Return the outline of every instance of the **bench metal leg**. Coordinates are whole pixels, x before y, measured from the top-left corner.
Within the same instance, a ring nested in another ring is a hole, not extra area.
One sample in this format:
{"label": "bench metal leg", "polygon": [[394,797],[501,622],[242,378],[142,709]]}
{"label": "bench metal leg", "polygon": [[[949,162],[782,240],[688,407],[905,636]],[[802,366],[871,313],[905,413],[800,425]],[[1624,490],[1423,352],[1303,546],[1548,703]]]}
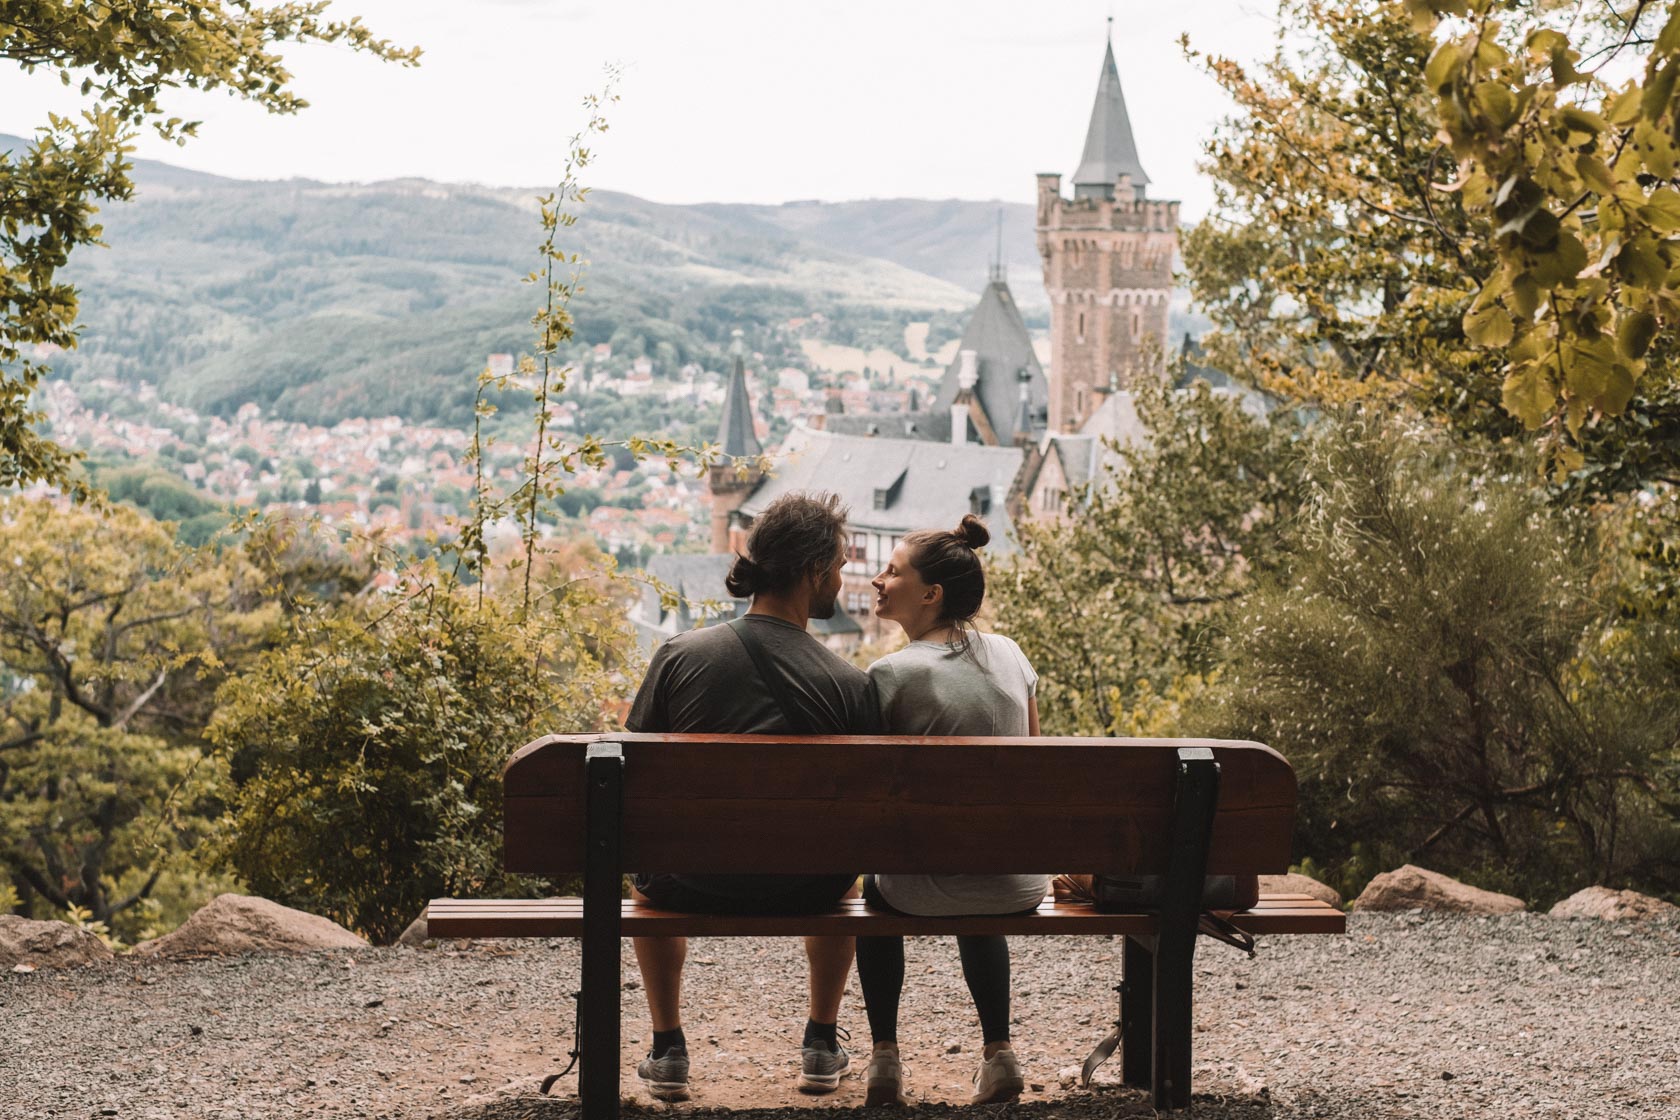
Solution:
{"label": "bench metal leg", "polygon": [[1120,997],[1122,1079],[1125,1084],[1141,1088],[1150,1086],[1153,1076],[1154,950],[1155,938],[1126,936],[1123,949],[1123,976]]}
{"label": "bench metal leg", "polygon": [[583,1120],[617,1120],[619,1113],[621,943],[620,936],[622,883],[621,820],[624,761],[621,745],[614,743],[591,744],[586,751],[586,845],[579,1044],[581,1054],[579,1089]]}
{"label": "bench metal leg", "polygon": [[1170,855],[1160,914],[1160,927],[1153,954],[1153,989],[1151,1081],[1152,1104],[1157,1109],[1186,1107],[1190,1104],[1193,996],[1193,961],[1215,810],[1218,802],[1219,767],[1210,748],[1179,749],[1172,821]]}

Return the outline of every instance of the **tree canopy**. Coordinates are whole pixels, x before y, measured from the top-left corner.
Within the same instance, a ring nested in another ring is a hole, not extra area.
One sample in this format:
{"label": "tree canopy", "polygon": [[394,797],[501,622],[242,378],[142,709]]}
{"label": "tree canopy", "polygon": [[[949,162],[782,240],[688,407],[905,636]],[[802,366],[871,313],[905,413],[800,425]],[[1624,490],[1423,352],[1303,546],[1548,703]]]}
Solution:
{"label": "tree canopy", "polygon": [[1222,58],[1207,63],[1238,108],[1207,149],[1218,201],[1214,215],[1186,238],[1185,253],[1195,294],[1219,327],[1209,347],[1220,366],[1302,401],[1399,398],[1470,433],[1504,439],[1533,432],[1558,475],[1604,492],[1680,480],[1680,405],[1673,324],[1680,307],[1680,259],[1670,239],[1680,231],[1675,73],[1680,72],[1680,13],[1650,1],[1549,3],[1483,0],[1285,0],[1279,50],[1257,73]]}

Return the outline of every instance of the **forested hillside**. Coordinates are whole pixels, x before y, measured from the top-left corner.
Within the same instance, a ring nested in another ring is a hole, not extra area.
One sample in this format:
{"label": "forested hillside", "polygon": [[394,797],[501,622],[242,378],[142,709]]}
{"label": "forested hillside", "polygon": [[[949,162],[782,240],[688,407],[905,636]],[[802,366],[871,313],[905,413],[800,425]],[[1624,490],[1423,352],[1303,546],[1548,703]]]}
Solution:
{"label": "forested hillside", "polygon": [[[82,346],[52,359],[59,374],[157,382],[164,397],[206,413],[226,415],[248,400],[281,418],[323,424],[354,415],[394,414],[416,421],[461,422],[469,415],[474,375],[491,352],[519,352],[528,346],[533,295],[519,280],[534,263],[535,192],[404,180],[366,185],[233,180],[139,160],[137,198],[103,214],[107,247],[78,254],[68,272],[82,294]],[[616,352],[655,355],[664,363],[715,362],[737,327],[756,345],[774,324],[818,311],[841,323],[840,332],[892,339],[910,317],[967,312],[994,247],[997,203],[905,200],[835,204],[669,206],[614,192],[594,192],[580,211],[576,247],[592,264],[577,303],[578,347],[611,341]],[[1022,265],[1031,251],[1031,208],[1015,205],[1006,210],[1006,254]],[[0,136],[0,148],[23,143]]]}

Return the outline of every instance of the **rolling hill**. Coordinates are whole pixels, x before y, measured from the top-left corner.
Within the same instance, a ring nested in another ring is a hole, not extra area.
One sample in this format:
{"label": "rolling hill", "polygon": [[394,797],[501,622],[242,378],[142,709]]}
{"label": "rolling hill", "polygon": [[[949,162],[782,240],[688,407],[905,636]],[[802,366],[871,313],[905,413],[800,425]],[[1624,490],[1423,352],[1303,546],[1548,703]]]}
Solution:
{"label": "rolling hill", "polygon": [[[475,374],[489,353],[528,350],[537,292],[520,281],[538,262],[537,192],[409,180],[364,184],[232,180],[153,161],[136,161],[137,197],[102,213],[108,247],[79,250],[67,273],[81,291],[82,346],[53,360],[59,374],[155,381],[164,397],[207,413],[228,414],[249,400],[284,418],[315,422],[386,412],[419,421],[462,421],[470,413]],[[823,311],[844,340],[869,344],[901,335],[904,321],[931,317],[953,323],[972,306],[992,250],[998,203],[906,200],[825,203],[666,205],[615,192],[592,191],[568,245],[591,261],[583,292],[574,303],[580,345],[604,342],[674,361],[716,361],[736,328],[756,347],[770,346],[773,327],[789,318]],[[1017,205],[1005,209],[1006,255],[1020,266],[1031,251],[1031,208]],[[1035,269],[1016,268],[1024,301],[1043,303]],[[24,144],[0,135],[0,149]]]}

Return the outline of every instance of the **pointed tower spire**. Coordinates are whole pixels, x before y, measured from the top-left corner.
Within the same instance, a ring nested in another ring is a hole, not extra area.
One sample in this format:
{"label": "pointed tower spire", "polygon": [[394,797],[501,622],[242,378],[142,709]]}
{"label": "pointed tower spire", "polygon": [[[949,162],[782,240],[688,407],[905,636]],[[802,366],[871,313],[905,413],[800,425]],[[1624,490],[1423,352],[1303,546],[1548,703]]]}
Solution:
{"label": "pointed tower spire", "polygon": [[[738,543],[736,537],[742,530],[734,524],[734,513],[762,482],[763,472],[752,459],[764,453],[755,433],[751,404],[746,387],[741,331],[735,331],[734,368],[725,395],[717,440],[721,454],[727,457],[712,464],[708,472],[712,519],[712,553],[723,554],[731,552]],[[749,459],[745,464],[732,460]]]}
{"label": "pointed tower spire", "polygon": [[1112,46],[1112,19],[1110,19],[1110,34],[1080,165],[1073,176],[1076,198],[1114,198],[1115,183],[1122,174],[1129,176],[1136,200],[1143,200],[1149,179],[1141,165],[1130,125]]}
{"label": "pointed tower spire", "polygon": [[737,352],[733,371],[723,403],[717,441],[722,455],[734,457],[756,456],[762,454],[762,448],[757,438],[745,378],[743,356]]}

